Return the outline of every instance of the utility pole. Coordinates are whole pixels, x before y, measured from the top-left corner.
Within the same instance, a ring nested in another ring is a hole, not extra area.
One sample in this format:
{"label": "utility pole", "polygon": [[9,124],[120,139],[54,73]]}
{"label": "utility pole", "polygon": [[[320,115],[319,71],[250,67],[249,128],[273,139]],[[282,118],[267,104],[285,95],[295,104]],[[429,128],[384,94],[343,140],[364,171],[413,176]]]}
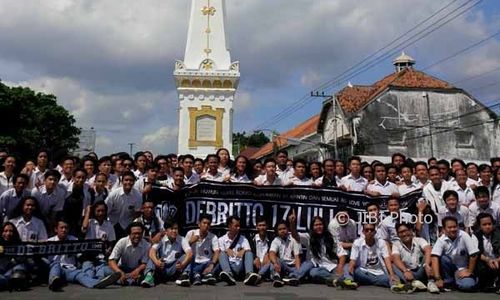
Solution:
{"label": "utility pole", "polygon": [[426,99],[427,105],[427,114],[429,122],[428,125],[429,129],[430,143],[431,157],[434,157],[433,140],[432,126],[430,110],[430,105],[429,96],[427,92],[423,92],[422,96]]}
{"label": "utility pole", "polygon": [[[319,90],[314,93],[312,90],[311,93],[311,97],[315,97],[324,98],[328,100],[332,99],[332,111],[333,115],[332,122],[334,123],[332,127],[333,127],[334,135],[334,152],[333,156],[336,160],[337,156],[337,127],[336,110],[336,106],[335,104],[333,95],[326,95],[324,91],[323,90],[320,95]],[[324,141],[322,136],[320,140]],[[322,158],[325,159],[325,157]]]}
{"label": "utility pole", "polygon": [[128,143],[128,144],[130,148],[130,155],[132,158],[133,154],[133,146],[136,144],[134,143]]}

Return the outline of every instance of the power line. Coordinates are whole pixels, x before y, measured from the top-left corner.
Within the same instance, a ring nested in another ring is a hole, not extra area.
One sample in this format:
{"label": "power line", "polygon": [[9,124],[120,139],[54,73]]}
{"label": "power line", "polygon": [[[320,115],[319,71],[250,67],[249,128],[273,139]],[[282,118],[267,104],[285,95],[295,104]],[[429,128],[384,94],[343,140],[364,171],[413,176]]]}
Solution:
{"label": "power line", "polygon": [[486,75],[493,73],[499,70],[500,70],[500,67],[498,67],[491,70],[481,73],[465,78],[451,83],[454,85],[455,85],[462,82],[466,81],[470,81],[470,80],[478,78],[483,76]]}
{"label": "power line", "polygon": [[[424,32],[437,24],[468,4],[470,1],[466,2],[439,19],[404,41],[393,47],[389,51],[393,50],[414,38],[423,33],[425,33],[416,40],[404,46],[406,47],[419,41],[443,26],[447,24],[479,4],[483,0],[478,0],[478,1],[439,25],[428,32]],[[354,77],[363,72],[371,68],[395,53],[388,52],[374,59],[374,61],[364,65],[361,69],[342,77],[342,75],[348,73],[356,67],[352,67],[342,73],[333,79],[328,81],[320,86],[320,88],[331,86],[334,88],[338,83]],[[307,97],[303,97],[295,102],[284,110],[274,116],[269,120],[261,124],[267,125],[268,124],[278,123],[303,107],[311,100]],[[453,1],[438,11],[440,12],[456,1]],[[418,27],[432,17],[430,17],[414,27]],[[357,66],[361,64],[369,58],[366,58],[354,66]],[[390,42],[384,49],[394,43],[394,41]],[[374,57],[379,51],[368,57]],[[413,28],[407,32],[413,31]],[[437,14],[436,12],[433,16]]]}

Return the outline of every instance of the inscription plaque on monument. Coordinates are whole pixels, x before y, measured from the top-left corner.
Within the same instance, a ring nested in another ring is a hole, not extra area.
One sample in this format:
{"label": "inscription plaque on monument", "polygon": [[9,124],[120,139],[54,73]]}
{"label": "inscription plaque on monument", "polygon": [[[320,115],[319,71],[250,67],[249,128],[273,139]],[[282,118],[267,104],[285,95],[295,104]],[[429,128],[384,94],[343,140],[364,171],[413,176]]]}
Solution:
{"label": "inscription plaque on monument", "polygon": [[197,118],[196,125],[196,140],[201,141],[215,141],[216,137],[216,120],[214,117],[205,115],[206,116],[201,116]]}

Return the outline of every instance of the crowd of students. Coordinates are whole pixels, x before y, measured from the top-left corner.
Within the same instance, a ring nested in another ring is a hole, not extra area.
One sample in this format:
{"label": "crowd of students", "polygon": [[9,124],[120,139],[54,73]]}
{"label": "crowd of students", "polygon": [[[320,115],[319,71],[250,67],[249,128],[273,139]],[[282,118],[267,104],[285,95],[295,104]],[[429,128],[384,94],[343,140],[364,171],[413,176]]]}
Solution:
{"label": "crowd of students", "polygon": [[[0,253],[0,289],[47,282],[51,290],[58,291],[67,283],[78,283],[89,288],[103,288],[112,284],[152,287],[161,282],[172,281],[181,286],[224,283],[234,286],[239,279],[247,285],[255,285],[268,280],[275,287],[313,282],[346,289],[356,289],[360,285],[384,286],[397,293],[409,293],[421,290],[437,293],[451,289],[500,293],[500,231],[495,224],[500,218],[500,158],[493,158],[489,164],[466,163],[460,159],[415,161],[399,153],[394,154],[390,165],[375,161],[370,164],[353,155],[346,163],[328,158],[322,162],[307,162],[301,159],[290,160],[286,151],[278,151],[276,157],[253,162],[241,155],[232,160],[228,151],[223,148],[203,159],[174,154],[153,156],[150,151],[138,152],[132,157],[124,152],[98,158],[95,152],[81,158],[65,155],[61,159],[49,158],[50,152],[40,151],[35,160],[28,160],[18,167],[18,157],[0,151],[0,158],[3,170],[0,174],[0,216],[3,222],[0,245],[17,244],[21,242],[42,243],[48,241],[63,241],[99,239],[105,242],[106,252],[96,256],[64,254],[41,257],[10,257]],[[154,200],[149,196],[154,186],[164,186],[177,190],[203,180],[245,183],[258,185],[311,186],[366,193],[374,199],[367,207],[362,222],[352,221],[346,208],[339,208],[335,218],[328,220],[315,216],[307,233],[297,232],[295,212],[274,224],[268,224],[263,216],[257,216],[255,234],[246,236],[240,232],[240,216],[227,216],[227,233],[218,237],[211,230],[212,215],[200,214],[198,229],[187,231],[184,237],[180,235],[177,220],[156,218]],[[399,196],[422,188],[422,197],[415,206],[416,216],[400,210]],[[387,204],[388,212],[381,212],[377,196],[388,196]]]}

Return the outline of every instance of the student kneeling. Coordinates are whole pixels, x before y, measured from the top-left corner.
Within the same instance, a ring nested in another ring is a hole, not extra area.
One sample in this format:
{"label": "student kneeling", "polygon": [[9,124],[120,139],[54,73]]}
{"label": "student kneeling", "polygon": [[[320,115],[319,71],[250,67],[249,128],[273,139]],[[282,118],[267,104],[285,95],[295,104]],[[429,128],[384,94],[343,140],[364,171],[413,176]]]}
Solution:
{"label": "student kneeling", "polygon": [[190,263],[193,255],[188,240],[178,234],[178,224],[173,220],[168,220],[164,223],[165,235],[160,242],[153,245],[149,251],[149,256],[150,260],[147,265],[145,273],[146,275],[141,284],[144,287],[153,287],[155,283],[155,279],[161,278],[164,282],[170,279],[177,279],[176,284],[183,286],[190,286],[190,281],[188,272],[184,270]]}
{"label": "student kneeling", "polygon": [[[50,266],[49,279],[49,288],[53,291],[60,290],[64,283],[64,281],[75,283],[79,283],[84,286],[90,288],[103,288],[112,284],[120,277],[120,273],[116,272],[110,275],[101,278],[97,278],[89,274],[94,270],[86,269],[81,269],[77,268],[77,264],[76,255],[70,255],[64,254],[62,255],[54,255],[49,257]],[[57,221],[55,230],[57,234],[53,237],[48,239],[48,241],[72,241],[77,240],[77,238],[68,234],[68,223],[61,219]]]}

